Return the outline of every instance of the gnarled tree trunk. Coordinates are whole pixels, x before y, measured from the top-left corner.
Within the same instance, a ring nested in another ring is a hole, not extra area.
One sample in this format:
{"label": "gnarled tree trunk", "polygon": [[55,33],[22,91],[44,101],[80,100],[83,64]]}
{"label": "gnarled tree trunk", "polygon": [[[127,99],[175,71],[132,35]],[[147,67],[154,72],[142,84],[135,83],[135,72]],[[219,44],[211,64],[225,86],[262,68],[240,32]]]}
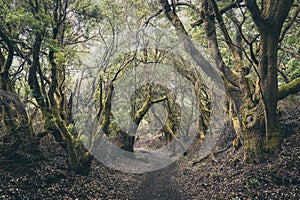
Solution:
{"label": "gnarled tree trunk", "polygon": [[[246,68],[243,63],[239,47],[233,43],[223,20],[222,15],[215,0],[201,0],[201,9],[195,12],[200,13],[201,22],[204,26],[212,59],[213,59],[222,77],[226,92],[233,105],[236,118],[235,122],[237,135],[237,141],[241,141],[244,146],[244,159],[249,162],[260,162],[267,156],[274,155],[279,151],[282,133],[278,126],[276,109],[278,100],[284,92],[278,92],[277,65],[277,54],[281,31],[284,22],[287,17],[292,5],[293,0],[283,1],[275,1],[273,0],[262,2],[262,9],[259,8],[255,0],[249,0],[245,1],[246,5],[257,28],[260,38],[258,59],[251,62],[257,63],[257,79],[255,84],[247,77],[248,73]],[[167,0],[161,0],[160,2],[167,18],[172,24],[183,40],[187,48],[187,52],[192,52],[194,61],[200,65],[205,73],[210,76],[214,71],[210,65],[203,66],[203,63],[197,61],[197,57],[201,56],[190,40],[188,34],[176,13],[176,5],[173,3],[172,7]],[[215,20],[217,21],[234,61],[234,65],[233,69],[226,65],[222,57],[219,47],[216,29]],[[299,91],[298,81],[293,89],[289,89],[289,92]],[[256,59],[256,55],[251,55],[252,59]],[[213,76],[211,79],[217,81]]]}

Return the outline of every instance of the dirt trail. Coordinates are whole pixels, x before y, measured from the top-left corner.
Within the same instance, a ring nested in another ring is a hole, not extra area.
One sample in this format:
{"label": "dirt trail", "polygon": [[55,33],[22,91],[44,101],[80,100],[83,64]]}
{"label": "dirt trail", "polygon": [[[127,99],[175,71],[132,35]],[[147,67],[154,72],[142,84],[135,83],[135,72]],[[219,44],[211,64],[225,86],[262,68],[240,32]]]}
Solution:
{"label": "dirt trail", "polygon": [[292,108],[281,110],[281,118],[285,123],[286,137],[283,142],[281,151],[277,158],[272,158],[258,165],[250,165],[243,162],[243,150],[233,151],[232,142],[235,136],[232,127],[227,127],[208,156],[203,159],[199,155],[199,150],[205,147],[197,141],[191,146],[186,155],[167,167],[160,170],[141,174],[136,174],[120,172],[107,167],[94,159],[89,176],[80,176],[69,170],[67,164],[67,155],[60,149],[58,144],[52,141],[45,141],[40,148],[41,155],[24,155],[24,161],[9,165],[0,161],[0,199],[29,199],[86,200],[105,199],[170,200],[193,199],[197,200],[208,199],[284,199],[300,200],[300,128],[299,124],[300,114],[298,106],[293,104],[287,104]]}
{"label": "dirt trail", "polygon": [[183,173],[189,168],[193,166],[191,160],[197,158],[197,159],[205,157],[216,143],[216,140],[207,137],[207,141],[206,141],[200,145],[200,141],[196,138],[193,146],[189,151],[188,156],[184,157],[178,157],[176,161],[168,166],[157,171],[153,171],[142,175],[141,179],[142,183],[133,193],[133,199],[140,200],[152,200],[156,199],[159,200],[164,199],[168,200],[183,199],[195,199],[191,193],[187,190],[183,189],[182,185],[184,184],[182,177],[190,175]]}
{"label": "dirt trail", "polygon": [[138,188],[138,189],[133,192],[133,199],[138,200],[172,199],[182,199],[188,195],[182,190],[180,190],[176,181],[176,176],[178,176],[178,172],[176,170],[176,164],[171,164],[171,165],[158,171],[148,173],[143,175],[142,182],[142,183]]}
{"label": "dirt trail", "polygon": [[[277,159],[269,161],[260,165],[246,165],[241,162],[242,154],[232,152],[230,148],[220,154],[215,154],[213,158],[208,157],[197,164],[193,166],[192,163],[193,159],[199,159],[197,155],[193,158],[194,153],[190,152],[184,157],[167,167],[160,170],[143,174],[136,174],[124,173],[113,170],[102,165],[98,162],[94,161],[91,171],[88,176],[80,176],[75,174],[71,171],[67,171],[65,161],[56,156],[50,160],[44,160],[33,163],[29,167],[21,164],[12,168],[0,168],[0,199],[59,199],[73,199],[83,200],[90,199],[104,199],[167,200],[193,199],[197,200],[208,199],[291,199],[299,200],[300,196],[300,179],[299,170],[300,162],[299,158],[300,152],[299,146],[300,138],[300,134],[295,134],[285,140],[282,151]],[[195,144],[190,151],[197,151]]]}

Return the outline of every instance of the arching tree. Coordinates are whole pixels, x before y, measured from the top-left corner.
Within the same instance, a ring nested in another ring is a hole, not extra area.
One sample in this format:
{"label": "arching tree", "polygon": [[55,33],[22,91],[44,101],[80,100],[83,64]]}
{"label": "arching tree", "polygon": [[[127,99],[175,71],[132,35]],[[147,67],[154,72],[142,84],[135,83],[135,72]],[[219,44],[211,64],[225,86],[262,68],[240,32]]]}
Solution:
{"label": "arching tree", "polygon": [[[205,34],[207,45],[214,63],[217,67],[217,71],[221,74],[227,94],[233,106],[233,115],[237,117],[235,124],[237,134],[237,138],[235,142],[236,147],[242,141],[245,150],[244,159],[251,162],[259,162],[264,159],[266,155],[276,154],[280,147],[281,140],[284,135],[284,131],[280,129],[276,112],[277,106],[277,102],[290,94],[294,94],[300,91],[300,77],[296,78],[287,84],[279,87],[278,82],[278,52],[284,37],[288,37],[289,29],[294,26],[298,18],[299,8],[299,3],[292,0],[284,1],[272,1],[238,0],[228,4],[222,1],[210,0],[204,0],[199,3],[193,4],[189,1],[174,1],[160,0],[161,8],[159,12],[163,12],[166,17],[175,28],[179,36],[185,41],[188,52],[192,52],[194,55],[193,59],[197,61],[199,58],[196,48],[192,43],[187,29],[181,20],[180,15],[187,15],[181,12],[181,7],[186,7],[193,11],[193,16],[198,18],[197,22],[192,23],[193,28],[198,26]],[[206,66],[201,66],[206,73],[211,74],[213,68]],[[230,27],[233,24],[237,28],[233,31]],[[224,53],[223,49],[226,44],[228,50]],[[237,17],[233,16],[233,12]]]}

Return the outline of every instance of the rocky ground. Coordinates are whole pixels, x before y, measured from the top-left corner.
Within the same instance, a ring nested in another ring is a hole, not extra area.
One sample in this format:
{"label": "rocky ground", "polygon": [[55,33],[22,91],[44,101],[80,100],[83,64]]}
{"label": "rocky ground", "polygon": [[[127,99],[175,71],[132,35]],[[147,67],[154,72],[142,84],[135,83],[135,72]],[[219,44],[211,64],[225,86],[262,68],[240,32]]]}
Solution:
{"label": "rocky ground", "polygon": [[0,199],[135,199],[139,200],[146,199],[152,200],[157,199],[249,199],[300,199],[300,155],[299,106],[294,104],[281,104],[279,110],[281,117],[285,122],[284,126],[288,134],[282,145],[282,149],[278,157],[268,160],[258,165],[250,165],[242,162],[242,147],[238,152],[234,152],[231,146],[234,135],[232,128],[228,127],[220,137],[212,150],[207,156],[199,156],[200,141],[196,139],[188,151],[187,155],[165,168],[158,171],[139,174],[122,173],[106,167],[96,160],[93,161],[90,173],[86,176],[77,175],[67,169],[66,156],[51,139],[47,139],[42,143],[40,154],[23,156],[22,162],[6,164],[2,163],[0,167]]}

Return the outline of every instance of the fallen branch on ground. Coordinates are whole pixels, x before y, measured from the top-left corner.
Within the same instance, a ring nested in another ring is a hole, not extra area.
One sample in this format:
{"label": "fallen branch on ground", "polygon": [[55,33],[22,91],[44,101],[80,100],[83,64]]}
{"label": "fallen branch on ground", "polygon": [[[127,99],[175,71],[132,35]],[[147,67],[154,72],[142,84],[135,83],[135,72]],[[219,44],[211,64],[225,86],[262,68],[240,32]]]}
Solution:
{"label": "fallen branch on ground", "polygon": [[212,161],[217,162],[216,157],[215,159],[215,155],[216,155],[228,150],[230,147],[231,149],[231,146],[227,146],[229,147],[226,147],[222,149],[215,152],[210,152],[205,156],[200,159],[201,160],[195,161],[192,163],[192,166],[194,166],[199,163],[200,163],[204,160],[208,158],[211,158]]}

